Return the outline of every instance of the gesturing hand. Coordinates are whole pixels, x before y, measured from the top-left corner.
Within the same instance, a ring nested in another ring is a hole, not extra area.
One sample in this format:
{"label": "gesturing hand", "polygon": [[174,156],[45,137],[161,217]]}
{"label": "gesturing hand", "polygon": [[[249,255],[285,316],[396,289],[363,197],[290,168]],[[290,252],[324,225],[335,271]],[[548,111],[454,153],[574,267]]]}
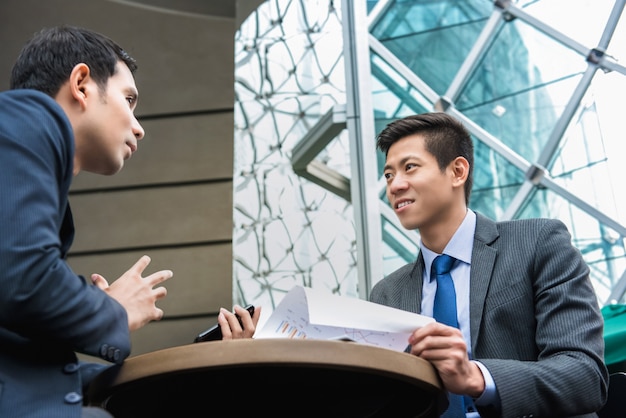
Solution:
{"label": "gesturing hand", "polygon": [[144,255],[127,271],[110,285],[104,277],[98,274],[92,274],[91,278],[94,284],[118,301],[127,311],[129,330],[133,331],[140,328],[152,320],[160,320],[164,312],[156,306],[156,301],[163,298],[168,294],[164,286],[153,287],[174,276],[171,270],[162,270],[145,277],[141,275],[151,261],[150,256]]}

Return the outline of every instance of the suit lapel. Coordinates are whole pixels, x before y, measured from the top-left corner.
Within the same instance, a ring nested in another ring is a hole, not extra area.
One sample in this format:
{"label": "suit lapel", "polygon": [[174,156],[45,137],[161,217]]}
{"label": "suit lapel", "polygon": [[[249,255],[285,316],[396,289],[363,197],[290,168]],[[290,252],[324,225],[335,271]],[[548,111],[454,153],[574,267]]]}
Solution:
{"label": "suit lapel", "polygon": [[399,301],[398,307],[403,310],[416,313],[421,313],[421,308],[423,276],[423,268],[424,264],[423,257],[420,250],[416,261],[413,265],[412,269],[408,272],[409,274],[402,278],[403,284],[397,288],[402,290],[401,294],[398,295]]}
{"label": "suit lapel", "polygon": [[490,245],[499,237],[499,234],[495,222],[477,213],[476,230],[474,236],[474,241],[472,253],[470,276],[470,327],[472,352],[474,353],[483,316],[483,312],[486,296],[491,280],[495,262],[497,255],[497,250]]}
{"label": "suit lapel", "polygon": [[420,250],[414,267],[411,274],[412,278],[411,282],[415,287],[410,290],[416,295],[416,313],[421,313],[421,305],[423,289],[423,281],[424,259]]}

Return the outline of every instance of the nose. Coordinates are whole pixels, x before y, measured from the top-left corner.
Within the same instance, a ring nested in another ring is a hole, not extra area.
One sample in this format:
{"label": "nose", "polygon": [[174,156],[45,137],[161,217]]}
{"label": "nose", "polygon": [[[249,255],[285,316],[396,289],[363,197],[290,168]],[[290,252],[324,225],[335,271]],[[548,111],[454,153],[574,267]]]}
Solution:
{"label": "nose", "polygon": [[396,174],[387,184],[387,189],[388,193],[393,194],[395,194],[402,191],[407,189],[408,185],[408,183],[404,177],[400,174]]}
{"label": "nose", "polygon": [[132,127],[133,133],[137,140],[141,140],[144,137],[145,133],[144,129],[136,118],[134,118],[133,126]]}

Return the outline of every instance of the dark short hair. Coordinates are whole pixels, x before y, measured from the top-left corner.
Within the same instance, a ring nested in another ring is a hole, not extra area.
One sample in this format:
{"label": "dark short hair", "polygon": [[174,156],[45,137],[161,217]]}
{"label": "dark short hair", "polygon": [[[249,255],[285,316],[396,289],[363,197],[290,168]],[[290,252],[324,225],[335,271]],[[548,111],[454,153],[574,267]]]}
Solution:
{"label": "dark short hair", "polygon": [[116,43],[106,36],[87,29],[66,25],[42,29],[33,36],[23,47],[13,67],[10,82],[10,89],[35,89],[54,97],[64,83],[68,80],[72,70],[78,63],[85,63],[90,69],[90,74],[100,89],[105,90],[109,78],[115,74],[118,60],[124,62],[133,74],[137,68],[135,60]]}
{"label": "dark short hair", "polygon": [[390,123],[378,134],[376,146],[386,155],[393,144],[399,140],[412,135],[419,134],[424,138],[426,150],[436,158],[439,167],[442,171],[457,157],[462,155],[469,163],[469,172],[465,187],[465,198],[468,205],[473,183],[474,148],[470,133],[461,122],[452,116],[444,112],[433,112],[408,116]]}

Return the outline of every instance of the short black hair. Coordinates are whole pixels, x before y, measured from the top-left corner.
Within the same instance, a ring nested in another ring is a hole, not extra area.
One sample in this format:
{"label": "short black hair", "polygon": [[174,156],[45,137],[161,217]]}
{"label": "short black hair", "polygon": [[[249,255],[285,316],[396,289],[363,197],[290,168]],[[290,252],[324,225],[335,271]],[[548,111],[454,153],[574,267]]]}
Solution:
{"label": "short black hair", "polygon": [[439,168],[443,171],[458,155],[463,157],[469,162],[469,172],[465,187],[465,200],[468,205],[473,183],[474,148],[470,133],[461,122],[452,116],[444,112],[432,112],[413,115],[396,120],[390,123],[378,134],[376,145],[386,156],[390,148],[395,142],[408,136],[418,134],[424,137],[426,149],[436,158]]}
{"label": "short black hair", "polygon": [[109,78],[115,74],[117,62],[121,61],[127,65],[133,75],[137,68],[136,60],[111,39],[99,33],[83,28],[65,25],[55,27],[42,29],[33,36],[23,47],[12,69],[10,83],[10,89],[35,89],[54,97],[58,92],[63,84],[68,80],[72,70],[78,63],[85,63],[90,69],[90,74],[100,89],[105,90]]}

